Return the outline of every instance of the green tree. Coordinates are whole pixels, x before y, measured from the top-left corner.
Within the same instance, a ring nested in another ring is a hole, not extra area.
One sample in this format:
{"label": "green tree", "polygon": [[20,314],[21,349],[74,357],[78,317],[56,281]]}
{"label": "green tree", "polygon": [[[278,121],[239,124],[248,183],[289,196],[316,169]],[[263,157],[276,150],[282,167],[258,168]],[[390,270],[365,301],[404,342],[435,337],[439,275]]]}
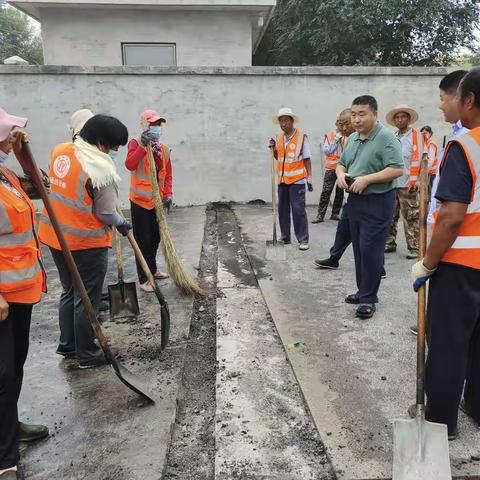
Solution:
{"label": "green tree", "polygon": [[14,8],[6,5],[0,5],[0,63],[3,63],[5,59],[14,55],[18,55],[33,64],[43,64],[43,56],[41,40],[39,35],[31,25],[28,18],[25,14]]}
{"label": "green tree", "polygon": [[274,15],[253,62],[258,65],[388,65],[446,65],[456,58],[461,47],[473,48],[475,43],[474,31],[479,25],[480,4],[479,0],[312,0],[279,0]]}

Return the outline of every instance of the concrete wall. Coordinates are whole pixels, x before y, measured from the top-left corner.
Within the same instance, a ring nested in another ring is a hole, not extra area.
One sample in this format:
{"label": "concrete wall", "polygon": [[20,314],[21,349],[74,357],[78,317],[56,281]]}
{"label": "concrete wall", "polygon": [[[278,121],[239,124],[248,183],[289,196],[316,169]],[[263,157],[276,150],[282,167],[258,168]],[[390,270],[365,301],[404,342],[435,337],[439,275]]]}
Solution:
{"label": "concrete wall", "polygon": [[[66,125],[72,112],[79,108],[88,107],[99,113],[110,113],[126,123],[132,136],[139,134],[138,117],[144,107],[154,106],[168,118],[165,140],[174,151],[175,200],[179,205],[198,204],[219,200],[247,201],[257,198],[270,199],[269,158],[266,142],[277,131],[270,118],[281,106],[290,105],[301,117],[301,126],[309,135],[313,148],[313,162],[316,191],[308,196],[310,204],[318,201],[322,171],[320,145],[324,134],[332,129],[338,111],[349,106],[355,96],[368,93],[377,97],[380,108],[380,119],[384,119],[386,111],[398,103],[409,103],[420,112],[419,126],[430,123],[438,139],[449,131],[438,108],[438,84],[446,69],[314,67],[308,68],[249,68],[235,69],[203,68],[191,69],[44,67],[0,66],[0,106],[12,113],[28,117],[33,150],[43,167],[47,167],[50,151],[55,144],[67,138]],[[122,149],[118,161],[123,180],[121,187],[122,199],[127,199],[129,175],[122,163],[126,150]]]}
{"label": "concrete wall", "polygon": [[153,42],[176,43],[177,66],[211,66],[215,65],[230,66],[241,66],[252,65],[252,28],[250,15],[244,12],[194,11],[178,11],[131,9],[93,9],[41,8],[42,35],[44,47],[45,63],[52,65],[89,65],[118,66],[122,65],[121,42]]}

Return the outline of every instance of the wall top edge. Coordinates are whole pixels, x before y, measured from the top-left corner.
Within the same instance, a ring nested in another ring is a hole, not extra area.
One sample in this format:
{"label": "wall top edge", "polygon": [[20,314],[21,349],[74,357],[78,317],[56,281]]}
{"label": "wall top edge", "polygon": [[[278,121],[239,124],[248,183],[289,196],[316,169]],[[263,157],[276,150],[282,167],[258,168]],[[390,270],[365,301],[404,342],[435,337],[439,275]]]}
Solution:
{"label": "wall top edge", "polygon": [[0,65],[0,74],[14,74],[81,75],[228,75],[249,75],[270,76],[274,75],[325,76],[360,76],[364,75],[423,76],[433,76],[444,75],[459,67],[386,67],[356,66],[352,67],[334,66],[277,67],[266,67],[262,66],[250,67],[182,67],[106,66],[74,66],[52,65]]}

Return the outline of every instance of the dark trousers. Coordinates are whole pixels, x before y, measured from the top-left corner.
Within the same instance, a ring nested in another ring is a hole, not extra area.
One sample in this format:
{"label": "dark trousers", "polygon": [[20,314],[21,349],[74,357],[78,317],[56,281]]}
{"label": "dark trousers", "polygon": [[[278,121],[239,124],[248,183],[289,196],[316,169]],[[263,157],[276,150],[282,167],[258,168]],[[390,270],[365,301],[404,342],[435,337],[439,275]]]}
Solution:
{"label": "dark trousers", "polygon": [[[61,251],[51,248],[50,250],[59,273],[60,280],[63,288],[59,304],[59,315],[60,337],[58,348],[58,352],[75,354],[80,363],[88,364],[103,358],[103,352],[94,341],[94,334],[86,314],[80,297],[73,284],[73,280]],[[108,265],[108,248],[96,248],[71,252],[88,294],[90,300],[95,311],[99,311],[101,293]]]}
{"label": "dark trousers", "polygon": [[348,247],[352,242],[351,238],[349,221],[348,214],[348,209],[346,204],[342,211],[340,219],[337,225],[335,240],[333,245],[330,251],[330,257],[338,262],[341,258]]}
{"label": "dark trousers", "polygon": [[335,188],[336,181],[337,178],[335,170],[326,169],[324,176],[323,189],[320,198],[317,216],[320,219],[324,219],[329,203],[332,192],[335,189],[335,194],[334,201],[332,207],[332,216],[338,216],[340,212],[343,203],[344,193],[343,189],[337,187]]}
{"label": "dark trousers", "polygon": [[[132,202],[131,203],[131,216],[134,236],[145,259],[152,274],[155,275],[157,268],[156,258],[160,240],[159,226],[157,221],[155,209],[148,210]],[[139,262],[137,260],[137,271],[139,280],[141,284],[146,282],[147,278]]]}
{"label": "dark trousers", "polygon": [[360,303],[372,304],[378,302],[377,296],[384,264],[384,250],[394,211],[395,203],[395,190],[380,194],[350,194],[347,205],[349,222],[352,239],[355,261],[357,287]]}
{"label": "dark trousers", "polygon": [[291,215],[292,213],[295,234],[299,243],[308,243],[309,239],[308,224],[305,201],[306,192],[306,188],[305,184],[284,184],[282,183],[278,185],[278,211],[281,234],[284,241],[290,241],[291,235]]}
{"label": "dark trousers", "polygon": [[449,263],[441,263],[430,281],[427,312],[427,326],[428,353],[426,367],[426,387],[427,401],[426,416],[429,421],[446,424],[450,433],[456,431],[459,404],[465,382],[464,396],[466,405],[476,420],[480,423],[480,270]]}
{"label": "dark trousers", "polygon": [[30,325],[33,305],[28,304],[9,304],[9,314],[6,320],[0,323],[0,470],[16,466],[19,460],[19,429],[17,404],[21,389],[23,378],[23,367],[28,354]]}

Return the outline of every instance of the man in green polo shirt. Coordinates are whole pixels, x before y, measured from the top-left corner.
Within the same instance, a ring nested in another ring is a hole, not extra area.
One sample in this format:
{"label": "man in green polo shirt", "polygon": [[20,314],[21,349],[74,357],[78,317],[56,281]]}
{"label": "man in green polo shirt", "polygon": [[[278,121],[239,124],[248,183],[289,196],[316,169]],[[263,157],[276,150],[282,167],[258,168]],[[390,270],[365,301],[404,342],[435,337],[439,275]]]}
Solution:
{"label": "man in green polo shirt", "polygon": [[336,171],[339,188],[348,189],[350,193],[347,206],[355,260],[357,288],[357,293],[349,295],[345,298],[346,303],[357,304],[356,316],[360,318],[371,318],[375,313],[384,260],[384,251],[395,204],[394,180],[403,175],[403,161],[401,145],[390,130],[378,123],[377,118],[378,105],[374,97],[367,95],[355,98],[352,105],[352,125],[355,130],[345,147]]}

